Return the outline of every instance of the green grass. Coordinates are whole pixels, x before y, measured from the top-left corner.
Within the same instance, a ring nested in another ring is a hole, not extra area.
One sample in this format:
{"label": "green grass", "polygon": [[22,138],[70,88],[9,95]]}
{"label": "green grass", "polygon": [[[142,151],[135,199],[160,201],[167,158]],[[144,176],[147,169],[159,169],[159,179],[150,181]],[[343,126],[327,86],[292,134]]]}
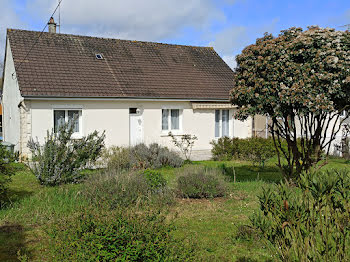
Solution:
{"label": "green grass", "polygon": [[[192,239],[198,245],[198,261],[265,261],[272,256],[261,241],[237,239],[236,234],[239,226],[249,224],[249,218],[258,208],[257,196],[264,186],[270,186],[283,178],[275,164],[275,160],[268,161],[264,168],[254,166],[248,162],[229,162],[201,161],[192,164],[213,167],[224,164],[228,167],[233,167],[236,174],[236,183],[231,182],[231,192],[228,197],[205,200],[178,199],[176,204],[171,209],[169,216],[173,218],[177,229],[174,233],[176,237]],[[16,261],[18,250],[23,255],[30,257],[30,261],[38,261],[49,260],[47,252],[49,240],[46,231],[48,226],[64,216],[70,216],[81,208],[86,207],[87,203],[82,195],[84,184],[72,185],[66,185],[58,187],[45,187],[40,185],[32,173],[22,165],[16,166],[17,171],[10,184],[10,207],[0,210],[0,261]],[[175,186],[177,175],[181,169],[167,168],[158,169],[166,178],[171,186]],[[322,169],[338,169],[345,168],[350,169],[349,163],[341,159],[331,159],[329,164]],[[94,171],[85,171],[89,175],[93,175]]]}

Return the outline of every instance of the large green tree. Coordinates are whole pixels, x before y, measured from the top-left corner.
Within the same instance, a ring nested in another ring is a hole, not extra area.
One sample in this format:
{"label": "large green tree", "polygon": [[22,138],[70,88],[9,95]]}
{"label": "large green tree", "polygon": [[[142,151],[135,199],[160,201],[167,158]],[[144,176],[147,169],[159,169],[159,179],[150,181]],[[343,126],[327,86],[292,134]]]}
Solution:
{"label": "large green tree", "polygon": [[[305,170],[318,163],[322,158],[322,154],[330,152],[332,142],[341,127],[341,122],[345,119],[340,115],[350,106],[350,31],[337,31],[327,28],[311,27],[304,31],[300,28],[292,28],[282,31],[278,37],[267,34],[256,40],[256,43],[245,48],[237,58],[234,86],[231,92],[231,102],[239,106],[236,118],[243,119],[258,114],[268,116],[270,120],[269,128],[275,143],[278,154],[278,165],[283,171],[287,178],[293,178]],[[288,161],[280,161],[282,156]],[[288,146],[282,146],[286,142]]]}

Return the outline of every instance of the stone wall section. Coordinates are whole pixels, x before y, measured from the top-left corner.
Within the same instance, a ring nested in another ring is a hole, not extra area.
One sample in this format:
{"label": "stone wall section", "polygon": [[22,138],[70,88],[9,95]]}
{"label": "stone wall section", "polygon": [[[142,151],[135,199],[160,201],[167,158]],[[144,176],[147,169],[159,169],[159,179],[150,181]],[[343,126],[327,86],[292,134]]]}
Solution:
{"label": "stone wall section", "polygon": [[30,151],[27,145],[29,140],[32,136],[32,126],[31,119],[32,121],[31,114],[31,105],[30,101],[24,101],[21,103],[20,110],[20,157],[21,159],[25,159],[29,157],[30,155]]}

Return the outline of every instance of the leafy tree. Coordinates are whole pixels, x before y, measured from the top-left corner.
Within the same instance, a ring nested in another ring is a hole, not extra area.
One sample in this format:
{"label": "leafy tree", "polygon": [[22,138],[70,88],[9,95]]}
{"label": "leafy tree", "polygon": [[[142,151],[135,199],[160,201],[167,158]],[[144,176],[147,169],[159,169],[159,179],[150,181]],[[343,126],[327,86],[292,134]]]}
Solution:
{"label": "leafy tree", "polygon": [[[236,57],[238,66],[235,71],[235,77],[234,86],[231,92],[231,102],[239,106],[236,118],[243,119],[257,114],[267,116],[272,120],[269,126],[278,154],[278,165],[288,179],[294,178],[304,170],[308,170],[322,159],[323,151],[328,155],[331,145],[340,129],[340,125],[345,118],[340,117],[341,113],[349,107],[350,103],[350,31],[337,31],[327,28],[310,27],[305,32],[300,28],[292,28],[282,31],[277,38],[267,33],[261,38],[257,39],[256,43],[245,48],[241,54]],[[281,161],[281,157],[286,157],[286,165]],[[285,140],[288,147],[281,146]],[[327,132],[331,131],[331,136],[327,138]]]}

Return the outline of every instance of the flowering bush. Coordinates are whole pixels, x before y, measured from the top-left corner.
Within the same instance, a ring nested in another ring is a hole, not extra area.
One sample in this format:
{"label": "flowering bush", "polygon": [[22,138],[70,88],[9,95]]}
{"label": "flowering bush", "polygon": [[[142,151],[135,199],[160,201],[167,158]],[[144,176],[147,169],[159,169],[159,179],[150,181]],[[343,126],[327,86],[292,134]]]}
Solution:
{"label": "flowering bush", "polygon": [[[287,178],[292,178],[314,165],[322,159],[322,151],[329,153],[331,144],[339,130],[340,115],[350,104],[350,55],[349,51],[350,31],[337,31],[327,28],[310,27],[306,32],[299,28],[292,28],[285,30],[277,37],[268,34],[257,40],[255,44],[246,47],[241,54],[237,56],[237,67],[235,71],[234,87],[231,92],[231,102],[239,106],[236,118],[243,119],[255,115],[264,115],[270,118],[270,128],[276,147],[280,148],[278,152],[279,166]],[[286,141],[288,147],[283,149],[281,141]],[[286,165],[280,160],[280,156],[286,157]],[[298,147],[298,138],[300,138],[300,147]],[[327,132],[331,133],[330,138]]]}

